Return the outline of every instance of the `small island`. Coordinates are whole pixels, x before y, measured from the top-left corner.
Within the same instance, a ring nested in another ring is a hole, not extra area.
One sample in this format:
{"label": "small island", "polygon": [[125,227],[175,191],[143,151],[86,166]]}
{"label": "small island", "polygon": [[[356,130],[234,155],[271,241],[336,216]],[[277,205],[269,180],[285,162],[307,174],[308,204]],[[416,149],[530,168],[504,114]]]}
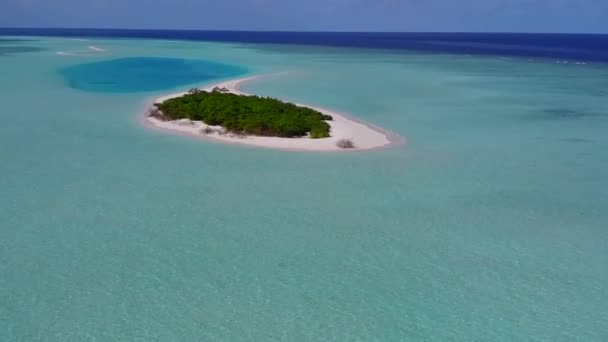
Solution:
{"label": "small island", "polygon": [[239,91],[242,84],[259,78],[255,76],[226,81],[200,89],[195,87],[188,91],[164,96],[149,102],[143,123],[150,127],[198,138],[232,144],[296,151],[314,151],[319,152],[342,151],[360,151],[377,149],[400,145],[406,142],[399,135],[378,127],[327,109],[287,102],[272,98],[256,96]]}
{"label": "small island", "polygon": [[271,98],[248,95],[235,94],[228,92],[226,88],[216,88],[209,92],[204,90],[192,89],[185,95],[167,100],[161,103],[155,103],[149,115],[161,120],[178,120],[185,119],[193,121],[201,121],[207,125],[223,127],[227,133],[238,135],[248,135],[291,138],[308,136],[313,139],[326,138],[330,136],[330,125],[325,121],[332,121],[332,116],[324,114],[316,110]]}

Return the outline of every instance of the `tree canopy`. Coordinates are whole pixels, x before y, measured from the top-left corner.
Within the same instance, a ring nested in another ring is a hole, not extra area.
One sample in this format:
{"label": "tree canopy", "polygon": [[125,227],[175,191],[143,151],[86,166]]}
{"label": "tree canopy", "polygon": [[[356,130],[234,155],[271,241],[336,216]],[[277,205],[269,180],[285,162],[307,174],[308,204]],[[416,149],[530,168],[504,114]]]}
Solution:
{"label": "tree canopy", "polygon": [[241,95],[217,91],[208,92],[197,90],[178,98],[174,98],[154,105],[164,119],[169,120],[186,119],[202,121],[208,125],[224,127],[228,132],[265,136],[290,137],[301,137],[310,134],[310,138],[319,138],[330,137],[330,127],[326,120],[332,120],[331,116],[323,114],[316,110],[281,101],[273,98]]}

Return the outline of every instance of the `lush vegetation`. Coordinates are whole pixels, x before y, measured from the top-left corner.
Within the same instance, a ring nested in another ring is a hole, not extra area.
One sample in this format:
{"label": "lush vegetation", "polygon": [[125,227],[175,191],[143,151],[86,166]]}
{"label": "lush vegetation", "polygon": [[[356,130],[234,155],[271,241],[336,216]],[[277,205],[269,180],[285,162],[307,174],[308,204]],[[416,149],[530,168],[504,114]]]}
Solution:
{"label": "lush vegetation", "polygon": [[181,97],[168,100],[160,104],[155,104],[156,108],[151,114],[167,120],[187,119],[201,121],[209,125],[224,127],[229,132],[265,136],[292,137],[300,137],[309,134],[311,138],[321,138],[328,137],[330,133],[330,125],[324,120],[332,120],[331,116],[323,114],[315,110],[280,101],[276,99],[254,96],[237,95],[218,90],[210,92],[192,90],[190,93]]}

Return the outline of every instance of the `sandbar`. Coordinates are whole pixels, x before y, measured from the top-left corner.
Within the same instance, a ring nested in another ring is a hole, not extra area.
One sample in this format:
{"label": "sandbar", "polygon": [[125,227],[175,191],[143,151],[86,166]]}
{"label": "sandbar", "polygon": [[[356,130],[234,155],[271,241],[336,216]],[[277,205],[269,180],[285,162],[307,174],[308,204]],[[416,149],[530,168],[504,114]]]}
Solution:
{"label": "sandbar", "polygon": [[[153,127],[172,132],[199,138],[232,144],[247,145],[255,147],[299,151],[364,151],[391,147],[404,144],[405,140],[397,134],[338,112],[324,108],[300,104],[295,105],[307,107],[332,116],[333,120],[327,122],[331,128],[330,137],[317,139],[306,137],[289,138],[247,135],[223,134],[216,133],[206,134],[201,132],[207,127],[219,130],[221,127],[207,125],[203,122],[185,119],[164,121],[147,114],[153,103],[161,103],[170,99],[186,95],[189,92],[180,92],[162,96],[148,103],[144,117],[144,123]],[[224,88],[231,93],[243,95],[250,95],[240,90],[240,86],[261,76],[255,76],[230,80],[207,86],[200,89],[211,92],[214,88]],[[355,144],[353,148],[339,148],[337,142],[345,139],[350,140]]]}

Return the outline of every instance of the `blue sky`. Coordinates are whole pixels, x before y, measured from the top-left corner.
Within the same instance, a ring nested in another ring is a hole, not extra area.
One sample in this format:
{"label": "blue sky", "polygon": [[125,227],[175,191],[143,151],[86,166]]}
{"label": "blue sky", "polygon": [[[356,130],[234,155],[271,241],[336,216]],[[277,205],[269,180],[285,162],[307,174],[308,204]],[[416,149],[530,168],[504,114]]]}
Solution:
{"label": "blue sky", "polygon": [[303,0],[299,1],[291,0],[0,0],[0,27],[85,27],[108,28],[143,28],[255,30],[350,31],[448,31],[567,32],[585,32],[608,33],[608,0]]}

